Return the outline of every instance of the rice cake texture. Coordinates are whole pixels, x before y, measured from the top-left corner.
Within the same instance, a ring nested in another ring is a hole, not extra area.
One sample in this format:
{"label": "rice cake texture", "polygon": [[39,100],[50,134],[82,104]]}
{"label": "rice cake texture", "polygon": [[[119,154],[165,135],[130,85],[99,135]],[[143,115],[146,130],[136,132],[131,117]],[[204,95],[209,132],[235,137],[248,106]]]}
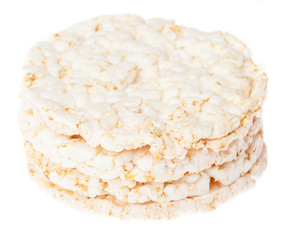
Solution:
{"label": "rice cake texture", "polygon": [[47,177],[40,172],[35,170],[34,166],[30,163],[29,166],[30,174],[35,181],[43,188],[55,198],[71,205],[79,209],[100,214],[106,214],[123,218],[153,218],[151,219],[172,218],[183,213],[192,213],[200,211],[210,211],[216,209],[216,207],[231,198],[235,195],[252,187],[255,183],[254,178],[262,174],[265,169],[267,164],[266,151],[266,147],[264,146],[262,154],[249,172],[241,177],[233,183],[229,185],[214,184],[210,192],[202,196],[188,198],[180,200],[160,203],[156,202],[152,202],[141,204],[134,204],[118,201],[109,195],[91,198],[60,187],[51,182]]}
{"label": "rice cake texture", "polygon": [[110,151],[106,150],[101,147],[93,148],[87,144],[83,139],[76,137],[71,138],[67,136],[57,134],[42,123],[34,115],[31,109],[26,110],[25,107],[22,111],[20,125],[25,139],[30,142],[36,150],[41,152],[53,162],[67,168],[75,168],[84,174],[100,176],[105,179],[113,179],[118,177],[124,180],[134,180],[140,182],[163,182],[176,180],[182,177],[186,173],[198,173],[210,167],[214,164],[220,164],[231,161],[245,151],[253,140],[253,136],[259,132],[262,126],[262,120],[256,117],[261,116],[261,111],[258,111],[256,116],[252,123],[247,135],[244,138],[233,140],[224,151],[216,152],[210,149],[188,150],[186,156],[182,159],[177,158],[171,159],[162,158],[158,159],[150,153],[149,148],[145,147],[133,150],[126,150],[119,152]]}
{"label": "rice cake texture", "polygon": [[263,144],[262,115],[261,107],[266,94],[267,77],[262,69],[253,63],[249,49],[241,41],[227,33],[217,32],[206,33],[194,29],[176,25],[174,21],[155,19],[145,20],[133,14],[97,17],[74,25],[64,31],[52,35],[49,40],[38,43],[30,50],[24,69],[24,75],[21,90],[21,101],[19,123],[24,139],[30,173],[35,180],[57,198],[83,209],[122,217],[169,218],[183,212],[193,212],[212,209],[235,194],[253,185],[255,176],[261,175],[266,166],[266,148]]}
{"label": "rice cake texture", "polygon": [[258,133],[250,146],[244,153],[232,161],[219,165],[215,165],[204,171],[196,174],[187,173],[179,179],[174,181],[164,182],[141,183],[133,180],[123,180],[118,178],[110,180],[99,178],[95,175],[91,176],[82,174],[77,170],[73,168],[64,168],[59,165],[54,163],[48,159],[41,153],[34,150],[32,145],[28,142],[26,144],[26,150],[29,161],[39,171],[43,173],[55,184],[68,190],[76,192],[88,197],[92,197],[109,194],[113,196],[118,200],[130,203],[142,203],[150,201],[164,202],[183,199],[187,197],[200,196],[209,192],[210,188],[210,182],[211,178],[224,185],[229,185],[235,181],[250,170],[261,154],[263,145],[262,133]]}
{"label": "rice cake texture", "polygon": [[218,151],[221,144],[208,145],[208,140],[218,139],[236,130],[245,118],[260,107],[265,96],[267,78],[264,72],[252,62],[249,49],[242,42],[227,33],[217,32],[206,33],[193,29],[177,25],[172,21],[157,19],[145,20],[135,15],[115,15],[98,17],[76,24],[64,31],[52,35],[49,41],[40,42],[31,49],[24,70],[24,79],[22,87],[22,96],[25,102],[31,104],[33,110],[46,125],[57,133],[70,136],[79,135],[92,147],[100,146],[107,150],[116,152],[149,146],[152,154],[170,159],[177,157],[183,158],[189,148],[209,147]]}

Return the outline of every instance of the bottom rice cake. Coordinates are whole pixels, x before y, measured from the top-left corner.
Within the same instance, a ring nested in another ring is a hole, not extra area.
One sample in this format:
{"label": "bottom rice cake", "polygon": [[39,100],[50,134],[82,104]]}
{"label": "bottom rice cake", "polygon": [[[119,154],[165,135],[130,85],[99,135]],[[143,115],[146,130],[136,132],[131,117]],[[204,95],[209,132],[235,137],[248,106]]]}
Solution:
{"label": "bottom rice cake", "polygon": [[192,213],[202,211],[209,211],[214,210],[217,206],[221,204],[238,193],[247,190],[255,184],[255,177],[260,176],[265,169],[267,164],[266,147],[264,146],[263,151],[259,159],[248,172],[229,185],[224,185],[214,181],[211,184],[210,192],[202,196],[194,197],[190,197],[180,200],[160,203],[152,201],[140,204],[128,203],[119,201],[114,197],[110,195],[106,195],[94,197],[87,197],[75,192],[60,187],[52,182],[42,173],[36,170],[32,164],[29,164],[29,172],[33,179],[42,187],[55,198],[70,204],[72,206],[91,212],[102,214],[106,214],[123,218],[134,218],[132,217],[159,219],[164,218],[171,218],[183,213]]}
{"label": "bottom rice cake", "polygon": [[225,201],[233,195],[252,186],[255,182],[253,178],[260,175],[266,167],[266,147],[264,146],[261,154],[258,160],[253,165],[251,169],[232,183],[228,185],[224,185],[218,181],[216,181],[212,178],[210,185],[210,191],[207,193],[201,196],[188,197],[180,200],[163,202],[150,201],[143,203],[129,203],[122,201],[120,201],[115,197],[109,194],[92,197],[85,196],[79,193],[61,187],[50,181],[50,180],[44,173],[37,169],[33,164],[29,163],[30,173],[37,182],[51,193],[58,199],[66,201],[73,205],[89,211],[124,217],[158,218],[169,218],[177,215],[182,212],[188,212],[205,211],[215,209],[216,206]]}

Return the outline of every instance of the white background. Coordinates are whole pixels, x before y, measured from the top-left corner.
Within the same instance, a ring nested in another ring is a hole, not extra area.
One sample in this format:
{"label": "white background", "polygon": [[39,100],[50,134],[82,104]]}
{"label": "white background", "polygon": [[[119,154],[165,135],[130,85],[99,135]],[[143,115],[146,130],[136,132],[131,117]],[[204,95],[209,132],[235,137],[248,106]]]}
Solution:
{"label": "white background", "polygon": [[[286,239],[286,202],[285,193],[286,161],[285,156],[286,146],[285,139],[286,71],[286,11],[285,1],[271,0],[208,1],[154,0],[150,1],[144,0],[93,1],[81,0],[77,1],[67,0],[37,0],[10,1],[0,0],[0,91],[1,161],[0,174],[1,193],[0,204],[0,239],[184,239]],[[264,106],[265,140],[268,146],[269,154],[267,170],[254,189],[242,194],[210,213],[195,215],[190,215],[167,221],[128,221],[82,213],[54,200],[36,186],[28,176],[21,136],[17,124],[17,116],[18,92],[22,74],[22,68],[26,54],[33,44],[60,30],[64,29],[73,23],[98,15],[114,13],[135,13],[147,18],[152,17],[162,17],[168,19],[176,19],[177,23],[207,31],[220,30],[229,32],[239,37],[249,46],[253,53],[255,62],[265,64],[269,79],[267,99]]]}

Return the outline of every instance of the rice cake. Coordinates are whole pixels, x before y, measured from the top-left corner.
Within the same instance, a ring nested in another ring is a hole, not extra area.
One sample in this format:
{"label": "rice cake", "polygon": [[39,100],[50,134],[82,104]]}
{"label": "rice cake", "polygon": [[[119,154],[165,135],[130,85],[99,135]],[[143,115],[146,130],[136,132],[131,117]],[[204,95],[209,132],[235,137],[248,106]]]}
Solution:
{"label": "rice cake", "polygon": [[[216,207],[231,198],[235,195],[252,187],[255,182],[254,178],[249,174],[244,175],[230,185],[224,185],[214,184],[211,190],[211,192],[203,196],[188,198],[181,200],[161,203],[155,202],[151,202],[143,204],[132,204],[118,201],[109,195],[94,198],[86,197],[82,195],[62,188],[49,181],[49,179],[39,172],[34,169],[33,165],[29,165],[30,174],[37,183],[55,198],[69,204],[70,205],[79,209],[100,214],[106,214],[123,218],[153,218],[151,219],[172,218],[183,213],[192,213],[202,211],[210,211],[216,209]],[[263,152],[258,162],[252,167],[256,169],[256,173],[262,173],[267,162],[266,155],[266,149],[264,146]]]}
{"label": "rice cake", "polygon": [[260,107],[265,96],[267,78],[264,72],[252,62],[249,50],[243,43],[231,35],[219,32],[204,33],[197,30],[177,25],[172,21],[154,19],[146,20],[134,15],[118,15],[97,17],[74,25],[66,30],[51,36],[50,40],[38,43],[30,50],[24,70],[24,79],[22,87],[22,96],[25,102],[31,104],[33,110],[46,125],[57,133],[70,136],[79,135],[92,147],[102,146],[104,149],[116,152],[150,146],[150,152],[156,156],[164,156],[170,159],[177,157],[182,158],[186,155],[186,149],[199,147],[203,140],[204,146],[218,150],[219,146],[208,145],[208,140],[218,139],[227,135],[239,128],[243,120]]}
{"label": "rice cake", "polygon": [[211,210],[235,194],[253,185],[255,176],[260,176],[266,167],[266,148],[263,144],[262,115],[261,106],[266,95],[267,77],[262,68],[253,63],[249,49],[239,40],[228,33],[216,32],[205,33],[192,28],[176,25],[174,21],[159,19],[146,20],[136,15],[99,16],[74,25],[67,29],[51,36],[49,40],[38,43],[29,52],[25,66],[20,96],[21,100],[19,123],[24,139],[30,172],[34,179],[57,198],[87,210],[123,217],[168,218],[183,212]]}

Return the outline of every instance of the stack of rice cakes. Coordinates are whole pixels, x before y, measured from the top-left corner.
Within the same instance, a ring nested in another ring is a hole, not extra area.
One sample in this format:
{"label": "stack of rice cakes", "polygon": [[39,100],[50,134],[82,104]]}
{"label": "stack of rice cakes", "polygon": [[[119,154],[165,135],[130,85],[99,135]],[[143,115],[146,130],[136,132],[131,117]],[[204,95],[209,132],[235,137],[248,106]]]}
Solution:
{"label": "stack of rice cakes", "polygon": [[176,25],[173,21],[158,19],[145,20],[138,16],[130,15],[115,15],[98,17],[76,24],[64,31],[53,35],[48,41],[38,43],[31,50],[24,68],[24,77],[21,90],[20,126],[23,133],[30,174],[37,182],[57,198],[89,211],[123,217],[170,218],[180,213],[211,210],[235,194],[248,188],[254,184],[254,177],[261,175],[266,166],[266,151],[263,141],[261,106],[265,97],[267,80],[265,73],[252,62],[249,49],[240,41],[227,33],[218,32],[206,33],[197,30]]}

